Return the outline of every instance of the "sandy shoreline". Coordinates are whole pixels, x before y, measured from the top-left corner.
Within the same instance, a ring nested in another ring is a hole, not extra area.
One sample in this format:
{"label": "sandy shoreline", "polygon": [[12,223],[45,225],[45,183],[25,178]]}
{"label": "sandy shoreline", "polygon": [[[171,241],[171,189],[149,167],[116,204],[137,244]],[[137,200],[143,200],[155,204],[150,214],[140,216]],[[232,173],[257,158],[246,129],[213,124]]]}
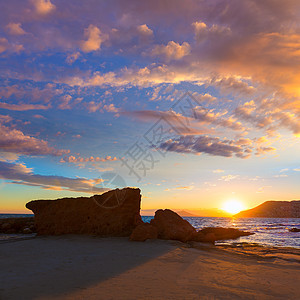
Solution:
{"label": "sandy shoreline", "polygon": [[155,240],[142,243],[138,242],[129,242],[127,238],[101,238],[70,236],[42,237],[0,244],[0,299],[156,299],[300,299],[299,281],[300,277],[300,251],[296,250],[255,247],[204,247],[196,243],[189,245],[174,241]]}

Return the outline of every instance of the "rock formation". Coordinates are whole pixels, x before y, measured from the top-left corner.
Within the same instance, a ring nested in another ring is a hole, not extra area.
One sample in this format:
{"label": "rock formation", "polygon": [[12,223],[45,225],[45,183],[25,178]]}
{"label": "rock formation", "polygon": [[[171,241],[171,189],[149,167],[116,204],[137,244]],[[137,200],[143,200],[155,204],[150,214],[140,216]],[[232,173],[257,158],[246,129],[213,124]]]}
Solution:
{"label": "rock formation", "polygon": [[253,217],[276,218],[300,218],[300,201],[267,201],[262,204],[254,208],[248,210],[242,211],[239,213],[234,216],[236,217]]}
{"label": "rock formation", "polygon": [[192,239],[196,232],[195,228],[187,221],[185,220],[176,213],[168,209],[163,210],[156,210],[154,218],[150,222],[150,224],[156,227],[158,231],[158,238],[162,239],[177,240],[184,242],[188,241]]}
{"label": "rock formation", "polygon": [[54,200],[38,200],[27,203],[26,207],[34,212],[35,216],[35,222],[38,235],[84,234],[89,234],[103,236],[129,236],[137,225],[142,222],[140,215],[140,204],[141,200],[140,189],[136,188],[125,188],[120,190],[118,189],[107,192],[101,195],[96,195],[91,197],[65,198]]}
{"label": "rock formation", "polygon": [[38,235],[84,234],[103,236],[130,236],[130,240],[135,241],[144,241],[148,239],[157,239],[178,240],[182,242],[194,241],[198,242],[213,243],[218,240],[234,239],[243,236],[250,235],[250,233],[231,228],[212,227],[203,229],[198,231],[187,221],[173,211],[168,209],[162,210],[157,210],[153,219],[149,223],[145,223],[141,220],[140,211],[140,204],[141,200],[140,189],[134,188],[127,188],[119,190],[118,189],[107,192],[101,195],[96,195],[91,197],[65,198],[54,200],[38,200],[27,203],[26,207],[34,212],[35,216],[35,228],[33,226],[33,218],[22,218],[16,222],[5,220],[1,220],[0,225],[2,232],[13,232],[31,233],[36,229]]}

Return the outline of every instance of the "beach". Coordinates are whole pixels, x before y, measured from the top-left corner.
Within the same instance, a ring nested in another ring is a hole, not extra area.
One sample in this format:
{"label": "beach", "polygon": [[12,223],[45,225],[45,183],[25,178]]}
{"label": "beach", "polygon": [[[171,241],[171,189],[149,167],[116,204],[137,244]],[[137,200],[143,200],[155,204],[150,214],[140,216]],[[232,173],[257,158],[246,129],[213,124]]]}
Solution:
{"label": "beach", "polygon": [[268,248],[255,245],[246,245],[237,247],[229,246],[212,246],[195,242],[189,243],[182,243],[177,241],[159,240],[149,240],[145,242],[132,242],[125,238],[103,238],[73,235],[75,236],[39,237],[0,243],[0,299],[138,299],[300,299],[299,285],[300,273],[300,254],[298,249],[278,248]]}

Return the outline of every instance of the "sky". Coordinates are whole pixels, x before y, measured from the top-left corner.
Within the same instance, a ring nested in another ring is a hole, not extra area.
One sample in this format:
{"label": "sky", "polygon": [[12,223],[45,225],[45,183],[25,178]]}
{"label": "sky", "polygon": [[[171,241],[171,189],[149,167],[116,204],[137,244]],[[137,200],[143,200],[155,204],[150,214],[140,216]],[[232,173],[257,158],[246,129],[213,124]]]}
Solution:
{"label": "sky", "polygon": [[299,200],[300,185],[300,2],[296,0],[190,0],[112,1],[11,0],[0,3],[0,213],[26,213],[25,203],[34,199],[55,199],[61,197],[88,196],[118,187],[139,187],[142,192],[142,209],[147,210],[159,208],[198,210],[204,215],[217,213],[227,201],[237,200],[247,209],[269,200]]}

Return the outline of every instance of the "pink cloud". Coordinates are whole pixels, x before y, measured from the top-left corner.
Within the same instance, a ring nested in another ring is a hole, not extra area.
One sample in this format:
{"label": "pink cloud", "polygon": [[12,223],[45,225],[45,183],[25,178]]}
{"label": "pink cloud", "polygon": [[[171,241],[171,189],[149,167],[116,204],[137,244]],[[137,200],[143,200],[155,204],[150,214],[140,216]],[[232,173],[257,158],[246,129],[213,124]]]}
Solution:
{"label": "pink cloud", "polygon": [[21,131],[17,129],[11,128],[0,124],[0,147],[2,152],[6,152],[13,153],[21,155],[34,155],[32,156],[41,155],[53,155],[58,156],[70,152],[67,150],[58,150],[48,145],[48,142],[26,135]]}
{"label": "pink cloud", "polygon": [[3,109],[11,110],[15,111],[19,111],[36,110],[46,110],[50,108],[52,106],[48,105],[49,106],[38,104],[24,104],[26,103],[18,104],[10,104],[2,102],[0,102],[0,108]]}

